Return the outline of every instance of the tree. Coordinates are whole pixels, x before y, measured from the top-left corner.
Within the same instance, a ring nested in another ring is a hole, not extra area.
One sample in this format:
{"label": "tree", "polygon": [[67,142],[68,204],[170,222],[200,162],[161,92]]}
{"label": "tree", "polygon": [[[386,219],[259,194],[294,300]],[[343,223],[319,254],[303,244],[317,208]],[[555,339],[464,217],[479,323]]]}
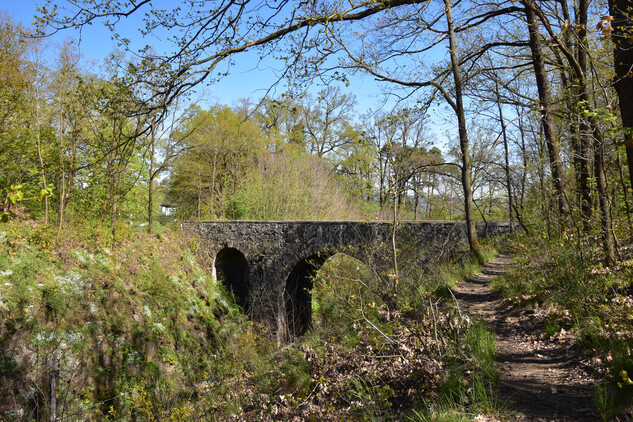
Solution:
{"label": "tree", "polygon": [[303,125],[302,112],[302,105],[294,98],[289,94],[283,94],[281,98],[273,99],[266,98],[262,100],[261,105],[256,109],[254,114],[260,125],[262,131],[270,142],[267,148],[271,151],[275,151],[284,148],[284,144],[300,145],[305,148],[305,131]]}
{"label": "tree", "polygon": [[344,145],[336,150],[336,155],[332,164],[337,173],[343,177],[354,196],[369,201],[373,200],[374,183],[376,164],[374,160],[375,156],[372,143],[367,138],[365,133],[355,128],[350,127],[347,132],[342,135],[349,140]]}
{"label": "tree", "polygon": [[[384,83],[390,95],[418,100],[422,109],[440,98],[455,113],[456,135],[460,142],[460,169],[469,241],[474,254],[479,255],[474,225],[471,150],[467,124],[471,104],[467,87],[472,83],[477,63],[486,55],[491,56],[490,70],[495,70],[498,57],[508,57],[514,62],[507,67],[526,68],[524,55],[507,55],[509,49],[522,49],[528,46],[539,99],[538,107],[546,146],[542,149],[538,138],[533,146],[539,153],[546,152],[549,170],[539,168],[538,178],[543,187],[552,182],[559,215],[566,216],[572,212],[567,196],[567,178],[563,154],[566,138],[557,136],[558,117],[555,113],[558,102],[549,80],[552,76],[547,63],[554,61],[566,68],[564,76],[573,85],[578,104],[583,104],[582,113],[588,130],[580,128],[593,147],[593,160],[605,251],[611,257],[609,211],[604,164],[604,142],[602,128],[593,116],[595,105],[588,89],[584,50],[591,48],[583,39],[586,26],[587,2],[579,2],[573,38],[563,22],[552,23],[552,18],[562,7],[564,16],[569,16],[566,2],[559,2],[546,9],[533,0],[523,0],[519,3],[496,2],[477,5],[460,3],[395,0],[382,2],[364,1],[341,4],[318,2],[296,4],[284,2],[258,7],[247,1],[239,3],[226,0],[214,3],[210,9],[184,7],[168,12],[152,9],[150,0],[130,4],[122,1],[86,1],[64,14],[54,7],[43,8],[42,21],[57,29],[105,20],[117,38],[115,18],[123,20],[132,15],[145,14],[143,32],[150,33],[170,28],[179,28],[183,31],[172,38],[172,49],[158,55],[141,48],[138,54],[146,60],[162,62],[157,78],[143,71],[143,61],[131,67],[137,82],[153,86],[152,93],[154,108],[164,111],[177,96],[202,83],[216,81],[230,69],[230,61],[242,52],[256,50],[261,54],[271,53],[287,64],[282,77],[291,77],[294,85],[319,78],[323,81],[346,81],[348,72],[363,72]],[[283,130],[319,155],[327,155],[328,144],[335,150],[348,140],[330,136],[328,120],[306,107],[298,107],[297,114],[312,112],[301,122]],[[500,37],[495,29],[517,18],[524,18],[522,32]],[[509,159],[505,163],[505,182],[511,216],[513,195]],[[447,55],[429,64],[427,58],[441,46],[448,46]],[[270,112],[270,128],[280,131],[277,118]],[[509,138],[504,128],[501,134],[509,158]],[[382,168],[378,160],[378,179],[383,181],[388,165]],[[497,109],[500,121],[505,121],[503,107]],[[384,185],[379,181],[379,193],[383,204]],[[125,49],[133,46],[128,40],[120,39]],[[369,140],[380,139],[367,130]],[[584,169],[579,181],[589,179]],[[382,158],[396,156],[385,151]],[[316,122],[321,127],[317,130],[310,126]],[[229,63],[229,67],[220,69],[222,63]]]}
{"label": "tree", "polygon": [[148,226],[147,231],[151,234],[153,230],[154,197],[155,185],[157,179],[171,167],[177,158],[186,148],[186,141],[188,137],[192,135],[192,131],[184,131],[179,130],[182,123],[187,119],[191,117],[188,110],[178,115],[179,110],[176,104],[169,115],[161,121],[154,116],[150,120],[151,129],[147,154],[149,154],[148,173],[148,184],[147,188],[148,194],[147,208],[148,216]]}
{"label": "tree", "polygon": [[122,80],[115,75],[109,80],[98,79],[92,81],[90,85],[84,87],[91,112],[90,119],[90,129],[94,138],[92,148],[95,159],[86,165],[92,169],[93,178],[90,182],[99,184],[99,176],[106,190],[102,194],[101,223],[109,214],[110,226],[114,237],[116,233],[116,224],[119,214],[119,206],[124,200],[126,195],[136,182],[139,176],[138,171],[129,164],[138,159],[143,135],[147,127],[145,116],[128,117],[130,110],[134,110],[138,100],[133,89]]}
{"label": "tree", "polygon": [[449,42],[449,50],[451,62],[451,69],[454,81],[455,96],[454,101],[444,93],[444,97],[454,110],[458,120],[458,130],[461,154],[461,175],[462,187],[464,191],[465,214],[467,229],[467,236],[471,250],[479,262],[483,263],[483,257],[480,250],[474,223],[472,189],[471,185],[472,181],[471,160],[464,107],[463,102],[463,91],[461,75],[457,53],[454,24],[452,14],[451,0],[444,0]]}
{"label": "tree", "polygon": [[633,23],[630,0],[609,0],[609,10],[611,16],[605,17],[601,23],[604,33],[611,36],[614,46],[613,54],[616,77],[614,87],[619,98],[619,104],[624,134],[625,144],[629,174],[630,187],[633,187],[633,104],[631,100],[633,96],[633,79],[631,75],[633,68],[633,41],[631,37],[633,30]]}
{"label": "tree", "polygon": [[[7,212],[10,206],[7,196],[14,190],[11,186],[20,186],[24,181],[32,183],[29,170],[36,169],[35,174],[41,174],[41,169],[35,155],[34,143],[30,141],[29,123],[31,114],[30,99],[30,93],[34,89],[30,80],[30,67],[26,57],[28,45],[23,34],[24,29],[16,25],[8,18],[0,13],[0,170],[0,212]],[[24,186],[25,191],[32,186]]]}
{"label": "tree", "polygon": [[564,172],[561,158],[559,141],[556,135],[552,113],[553,109],[550,91],[549,84],[545,67],[545,61],[542,49],[539,30],[539,25],[536,10],[536,5],[534,0],[524,0],[525,12],[529,35],[530,48],[532,52],[532,58],[538,91],[539,95],[541,119],[543,127],[543,132],[546,140],[549,159],[554,186],[560,214],[564,216],[568,215],[570,211],[565,191],[566,187]]}
{"label": "tree", "polygon": [[[614,248],[611,230],[611,222],[604,164],[604,138],[595,114],[592,104],[588,86],[587,67],[587,57],[584,52],[587,48],[586,38],[587,4],[584,0],[579,3],[578,13],[579,29],[577,34],[580,53],[574,54],[570,47],[555,32],[552,25],[546,15],[538,8],[533,1],[525,1],[526,12],[532,33],[536,28],[536,15],[544,26],[551,39],[565,59],[574,76],[576,96],[584,117],[579,127],[585,131],[580,135],[591,137],[594,155],[594,173],[601,216],[601,225],[602,239],[606,264],[612,263],[614,259]],[[552,171],[555,181],[557,177],[553,166]],[[538,76],[540,71],[537,71],[537,85],[540,85]],[[560,182],[564,190],[564,184],[562,178]],[[538,62],[535,58],[535,70]],[[550,150],[550,161],[553,154]],[[542,94],[540,87],[538,94]]]}
{"label": "tree", "polygon": [[[40,8],[41,14],[38,18],[38,26],[54,31],[85,26],[100,21],[112,31],[112,36],[125,48],[131,51],[132,43],[117,31],[117,26],[131,16],[142,16],[142,32],[146,34],[157,33],[163,30],[171,31],[178,27],[178,33],[168,38],[172,49],[157,55],[151,47],[145,45],[133,53],[144,59],[132,67],[132,71],[138,79],[138,83],[154,86],[154,96],[164,98],[154,104],[170,105],[176,98],[202,83],[217,81],[225,74],[226,70],[218,70],[219,64],[225,64],[233,57],[246,51],[259,49],[262,56],[271,52],[289,65],[284,75],[294,72],[300,76],[306,71],[308,62],[300,60],[304,52],[322,48],[319,32],[326,26],[341,25],[361,21],[369,17],[409,5],[424,4],[423,0],[392,0],[381,2],[365,0],[348,5],[316,4],[284,2],[263,6],[229,0],[221,0],[206,8],[191,7],[185,0],[182,7],[174,7],[170,11],[152,7],[152,0],[143,0],[137,3],[129,3],[123,0],[83,0],[77,3],[68,2],[64,8],[49,1],[46,6]],[[155,73],[145,79],[142,68],[149,61],[162,62],[160,82],[157,82]]]}
{"label": "tree", "polygon": [[84,98],[81,83],[82,72],[78,67],[79,57],[76,47],[72,42],[67,42],[61,47],[56,65],[52,72],[48,88],[52,99],[49,105],[50,121],[55,133],[55,138],[57,165],[56,183],[58,190],[58,225],[57,238],[59,242],[65,217],[65,212],[73,196],[75,177],[75,169],[78,163],[78,155],[83,143],[88,138],[87,131],[89,125],[88,118],[89,112],[79,99]]}
{"label": "tree", "polygon": [[188,118],[182,121],[174,135],[183,140],[185,150],[174,161],[168,196],[182,207],[186,216],[192,211],[197,219],[224,217],[228,214],[231,217],[238,217],[230,201],[238,190],[240,181],[254,164],[256,156],[263,151],[265,143],[260,130],[255,121],[246,119],[246,113],[239,113],[228,107],[216,106],[206,111],[193,107]]}
{"label": "tree", "polygon": [[302,103],[302,124],[307,151],[320,157],[324,157],[352,141],[349,135],[352,130],[351,119],[351,113],[356,101],[353,95],[342,94],[340,88],[330,86],[319,91],[315,100],[310,94],[304,97]]}

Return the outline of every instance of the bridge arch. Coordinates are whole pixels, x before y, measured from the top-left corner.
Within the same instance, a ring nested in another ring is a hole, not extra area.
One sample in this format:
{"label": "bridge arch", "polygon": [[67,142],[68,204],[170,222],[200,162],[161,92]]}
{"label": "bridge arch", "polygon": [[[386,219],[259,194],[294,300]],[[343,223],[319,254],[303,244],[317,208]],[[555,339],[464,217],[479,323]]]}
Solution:
{"label": "bridge arch", "polygon": [[286,279],[284,294],[284,298],[287,317],[287,328],[289,337],[292,338],[303,335],[310,327],[312,318],[312,296],[313,280],[315,275],[323,265],[333,254],[332,252],[323,252],[314,254],[297,262]]}
{"label": "bridge arch", "polygon": [[216,277],[225,287],[229,291],[233,293],[237,302],[243,309],[247,310],[248,306],[249,286],[249,265],[245,255],[236,248],[227,247],[217,252],[215,260],[215,267]]}

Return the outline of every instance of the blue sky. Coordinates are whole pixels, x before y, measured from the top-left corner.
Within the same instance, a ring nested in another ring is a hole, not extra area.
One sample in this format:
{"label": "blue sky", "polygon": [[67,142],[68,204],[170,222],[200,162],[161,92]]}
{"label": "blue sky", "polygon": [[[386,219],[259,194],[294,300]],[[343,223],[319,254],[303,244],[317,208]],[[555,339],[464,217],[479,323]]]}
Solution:
{"label": "blue sky", "polygon": [[[282,72],[283,63],[276,62],[272,59],[260,61],[257,52],[250,54],[246,52],[234,57],[235,65],[231,68],[231,72],[219,82],[209,86],[198,87],[191,100],[202,107],[207,108],[215,104],[236,105],[240,99],[249,98],[253,101],[259,100]],[[116,49],[116,43],[107,29],[97,24],[85,27],[81,32],[73,30],[66,30],[51,36],[51,42],[59,44],[71,37],[79,41],[79,48],[87,67],[96,72],[106,57]],[[381,110],[388,113],[396,104],[393,97],[385,103],[381,91],[381,85],[371,77],[366,76],[352,76],[349,87],[342,87],[343,93],[356,95],[357,102],[355,119],[360,123],[362,117],[370,111]],[[435,144],[443,150],[447,148],[447,139],[454,138],[454,117],[444,102],[440,101],[430,111],[430,119],[429,123]],[[24,26],[31,27],[38,5],[46,5],[45,0],[0,0],[0,12],[3,8],[16,22],[22,22]],[[157,38],[142,39],[138,31],[140,24],[138,16],[136,22],[131,19],[129,24],[117,26],[120,31],[126,31],[123,35],[133,41],[133,49],[139,49],[150,43],[160,53],[161,40]],[[286,89],[283,80],[275,91],[269,94],[273,97],[279,97]],[[310,87],[309,91],[314,94],[325,86],[316,84]],[[165,1],[168,6],[172,0],[156,0],[157,2]],[[66,2],[59,0],[57,4],[62,5]],[[50,50],[55,54],[55,49]]]}
{"label": "blue sky", "polygon": [[[216,84],[202,88],[194,98],[204,107],[205,103],[209,104],[219,103],[231,105],[243,98],[259,99],[276,80],[281,71],[282,64],[271,59],[260,62],[256,54],[243,53],[235,57],[235,63],[229,75]],[[81,54],[86,63],[91,63],[97,66],[102,63],[105,57],[116,49],[116,43],[111,38],[110,32],[105,28],[96,24],[84,28],[81,32],[73,30],[65,30],[51,37],[51,42],[61,44],[65,39],[72,38],[78,40]],[[368,77],[358,77],[351,81],[351,86],[343,91],[356,95],[358,102],[358,112],[362,113],[371,108],[376,108],[376,95],[378,91],[377,83]],[[13,0],[0,0],[0,10],[4,9],[15,21],[20,22],[27,27],[31,27],[37,10],[37,6],[45,5],[45,1]],[[124,35],[132,40],[134,46],[138,48],[142,47],[146,44],[152,44],[156,50],[160,51],[161,40],[157,39],[142,39],[136,28],[138,22],[131,21],[129,25],[130,31]],[[286,90],[282,82],[276,91],[276,96],[280,95]],[[310,90],[316,92],[323,86],[315,86]],[[60,1],[58,5],[63,5],[64,1]]]}

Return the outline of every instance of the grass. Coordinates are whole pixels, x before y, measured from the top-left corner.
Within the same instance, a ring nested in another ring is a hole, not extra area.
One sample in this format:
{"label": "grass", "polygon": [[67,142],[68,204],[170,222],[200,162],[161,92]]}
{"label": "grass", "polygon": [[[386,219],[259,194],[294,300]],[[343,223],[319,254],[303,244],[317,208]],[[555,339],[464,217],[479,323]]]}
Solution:
{"label": "grass", "polygon": [[485,415],[503,418],[507,411],[505,407],[498,402],[495,396],[493,384],[488,380],[480,376],[475,376],[467,388],[461,390],[449,396],[443,396],[439,399],[430,403],[422,410],[413,409],[407,419],[416,422],[451,422],[472,421],[475,415]]}
{"label": "grass", "polygon": [[474,368],[486,379],[498,382],[499,374],[495,361],[498,354],[496,344],[494,333],[488,329],[485,323],[475,320],[471,326],[466,331],[462,340],[466,345],[468,357],[472,360]]}
{"label": "grass", "polygon": [[616,399],[610,387],[607,383],[603,382],[601,383],[596,383],[594,391],[594,399],[598,413],[604,422],[610,421],[616,414]]}
{"label": "grass", "polygon": [[480,413],[491,415],[502,413],[502,410],[496,400],[492,386],[494,382],[498,381],[499,373],[495,362],[497,351],[494,335],[483,322],[475,320],[471,325],[456,334],[448,350],[448,364],[447,373],[439,387],[440,399],[435,405],[454,414],[460,411],[467,414]]}

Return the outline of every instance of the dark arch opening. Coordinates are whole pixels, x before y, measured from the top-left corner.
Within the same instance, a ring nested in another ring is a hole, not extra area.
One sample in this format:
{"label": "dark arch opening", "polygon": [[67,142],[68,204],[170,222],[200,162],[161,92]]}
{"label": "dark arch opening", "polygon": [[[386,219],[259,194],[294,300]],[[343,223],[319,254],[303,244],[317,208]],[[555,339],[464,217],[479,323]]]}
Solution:
{"label": "dark arch opening", "polygon": [[330,256],[329,254],[322,253],[311,256],[300,261],[293,269],[286,280],[285,293],[285,298],[288,326],[288,333],[291,339],[303,335],[311,327],[312,313],[312,298],[313,278],[316,273]]}
{"label": "dark arch opening", "polygon": [[218,253],[215,260],[215,266],[217,279],[234,295],[237,303],[246,311],[248,304],[248,295],[249,291],[248,276],[249,270],[247,261],[244,255],[238,250],[234,248],[225,248]]}

